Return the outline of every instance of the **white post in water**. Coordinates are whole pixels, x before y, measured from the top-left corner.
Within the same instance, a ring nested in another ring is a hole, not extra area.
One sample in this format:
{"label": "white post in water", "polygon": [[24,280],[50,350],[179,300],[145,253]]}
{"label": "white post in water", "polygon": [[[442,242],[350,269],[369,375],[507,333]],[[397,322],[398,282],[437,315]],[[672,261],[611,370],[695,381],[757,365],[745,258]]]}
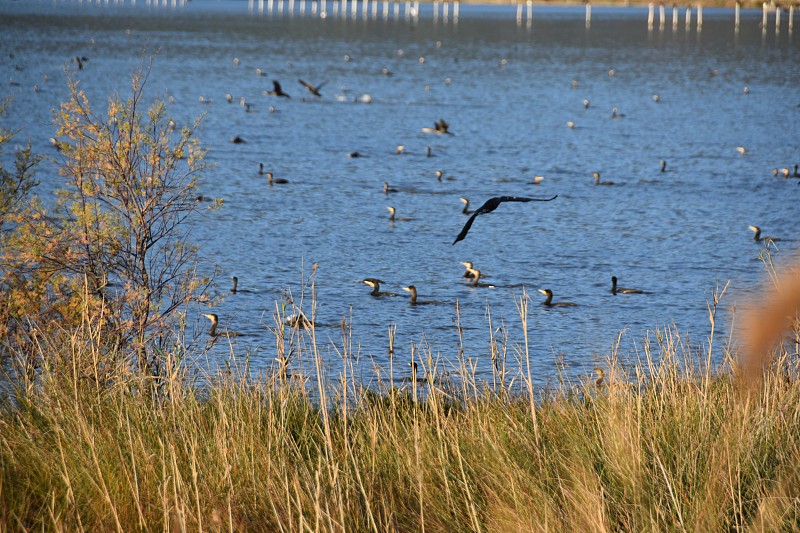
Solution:
{"label": "white post in water", "polygon": [[788,32],[791,34],[793,30],[794,7],[794,6],[795,5],[791,4],[790,5],[789,9],[788,22]]}
{"label": "white post in water", "polygon": [[532,0],[527,0],[526,18],[526,22],[529,26],[532,22]]}
{"label": "white post in water", "polygon": [[741,5],[739,1],[737,0],[735,4],[735,31],[739,32],[740,24],[740,13]]}
{"label": "white post in water", "polygon": [[377,19],[378,7],[378,0],[373,0],[372,3],[372,7],[371,14],[373,19]]}
{"label": "white post in water", "polygon": [[768,22],[768,18],[767,3],[763,1],[762,8],[762,32],[766,34]]}
{"label": "white post in water", "polygon": [[278,0],[278,14],[283,14],[284,8],[284,0]]}
{"label": "white post in water", "polygon": [[678,28],[679,14],[677,5],[673,5],[672,14],[672,26],[673,32],[676,32]]}
{"label": "white post in water", "polygon": [[701,31],[702,30],[703,20],[703,10],[702,5],[698,5],[696,9],[697,9],[697,31]]}
{"label": "white post in water", "polygon": [[306,0],[300,0],[300,14],[303,15],[305,14],[306,8]]}
{"label": "white post in water", "polygon": [[665,28],[666,20],[665,10],[665,6],[661,3],[659,6],[659,29],[662,30]]}
{"label": "white post in water", "polygon": [[653,3],[649,3],[648,7],[648,11],[647,26],[648,30],[652,30],[653,29],[654,21],[654,5]]}
{"label": "white post in water", "polygon": [[438,19],[439,4],[438,0],[433,1],[433,21],[437,23]]}
{"label": "white post in water", "polygon": [[777,36],[780,32],[781,6],[776,6],[775,13],[775,32]]}
{"label": "white post in water", "polygon": [[271,15],[273,14],[274,6],[274,0],[267,0],[267,12],[270,16]]}
{"label": "white post in water", "polygon": [[448,22],[449,14],[449,2],[445,1],[443,4],[443,22],[446,24]]}
{"label": "white post in water", "polygon": [[394,2],[393,13],[393,17],[396,21],[399,17],[400,10],[400,6],[399,2]]}
{"label": "white post in water", "polygon": [[455,0],[453,9],[453,13],[454,23],[458,23],[459,16],[459,12],[460,4],[458,0]]}
{"label": "white post in water", "polygon": [[340,11],[341,17],[345,19],[347,18],[348,6],[348,0],[342,0],[341,6],[340,7]]}
{"label": "white post in water", "polygon": [[691,28],[691,7],[687,7],[685,13],[685,28],[688,32]]}
{"label": "white post in water", "polygon": [[591,25],[591,2],[587,1],[585,5],[585,27],[590,29]]}
{"label": "white post in water", "polygon": [[359,2],[356,0],[351,0],[351,18],[354,19],[357,17],[358,8]]}
{"label": "white post in water", "polygon": [[523,7],[521,3],[517,3],[517,10],[516,17],[517,25],[521,25],[522,23],[522,17]]}
{"label": "white post in water", "polygon": [[408,20],[411,16],[410,8],[411,6],[411,2],[408,0],[405,2],[405,6],[404,17]]}

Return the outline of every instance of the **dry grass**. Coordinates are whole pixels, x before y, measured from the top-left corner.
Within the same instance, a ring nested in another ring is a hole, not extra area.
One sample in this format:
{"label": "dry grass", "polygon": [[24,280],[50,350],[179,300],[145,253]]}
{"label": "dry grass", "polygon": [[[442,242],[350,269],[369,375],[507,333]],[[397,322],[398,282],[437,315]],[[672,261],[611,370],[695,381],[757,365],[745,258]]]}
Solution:
{"label": "dry grass", "polygon": [[[523,359],[519,377],[524,386],[516,392],[466,379],[450,383],[431,380],[366,391],[350,374],[326,379],[322,367],[308,377],[308,387],[299,379],[252,379],[235,370],[193,386],[178,366],[157,384],[118,369],[101,373],[92,337],[102,334],[88,325],[67,343],[41,344],[50,356],[33,383],[20,378],[0,410],[0,522],[8,529],[68,530],[357,531],[541,531],[799,529],[800,521],[800,385],[796,379],[797,356],[779,348],[780,357],[756,388],[741,388],[727,346],[721,368],[709,365],[712,342],[703,351],[686,344],[675,330],[658,332],[645,342],[639,363],[625,369],[612,353],[599,387],[594,379],[542,395],[527,380],[524,339],[517,348]],[[301,333],[276,327],[277,335],[302,337],[306,358],[319,359],[312,328]],[[345,369],[351,369],[346,330],[341,349]],[[421,368],[435,365],[428,354],[416,354]],[[526,299],[523,295],[518,309],[524,322]]]}

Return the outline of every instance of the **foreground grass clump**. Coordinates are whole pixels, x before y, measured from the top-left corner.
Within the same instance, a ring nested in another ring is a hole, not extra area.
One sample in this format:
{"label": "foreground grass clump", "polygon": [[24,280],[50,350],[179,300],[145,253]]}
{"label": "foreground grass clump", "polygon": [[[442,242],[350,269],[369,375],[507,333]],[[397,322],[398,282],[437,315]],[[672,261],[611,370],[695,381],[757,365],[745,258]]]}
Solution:
{"label": "foreground grass clump", "polygon": [[786,360],[769,373],[758,389],[743,389],[731,372],[699,371],[679,354],[690,353],[674,336],[663,336],[640,366],[625,371],[610,360],[603,382],[566,387],[537,402],[533,415],[528,397],[462,385],[454,392],[430,383],[406,383],[381,394],[359,389],[355,382],[338,386],[337,396],[309,396],[308,388],[289,382],[259,382],[227,376],[197,389],[180,379],[162,383],[159,394],[137,378],[122,374],[103,384],[67,369],[45,368],[34,385],[19,385],[0,410],[0,522],[13,529],[63,530],[362,531],[454,531],[729,530],[733,529],[798,530],[800,519],[800,386]]}

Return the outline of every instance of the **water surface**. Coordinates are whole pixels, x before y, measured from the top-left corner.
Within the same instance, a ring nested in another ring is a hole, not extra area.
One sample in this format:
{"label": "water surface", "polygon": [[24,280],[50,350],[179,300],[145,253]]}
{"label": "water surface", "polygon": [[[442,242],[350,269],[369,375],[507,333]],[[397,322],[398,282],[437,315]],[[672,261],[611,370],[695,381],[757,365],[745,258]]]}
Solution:
{"label": "water surface", "polygon": [[[39,152],[55,156],[46,139],[55,134],[51,111],[67,97],[64,68],[76,75],[97,109],[111,92],[128,93],[128,77],[146,54],[156,54],[148,94],[174,98],[169,112],[181,126],[203,115],[200,137],[214,166],[201,177],[201,194],[224,199],[223,208],[198,220],[191,233],[201,248],[206,273],[218,268],[217,290],[224,295],[234,274],[249,292],[226,296],[214,310],[225,324],[249,335],[237,341],[256,370],[272,367],[276,342],[267,327],[284,290],[298,298],[315,262],[316,321],[332,325],[351,320],[355,350],[365,360],[386,365],[387,327],[397,324],[396,366],[405,368],[413,345],[426,344],[434,354],[454,360],[460,347],[454,303],[459,302],[465,354],[477,362],[480,375],[489,376],[489,306],[495,328],[504,325],[513,341],[523,341],[514,301],[526,288],[531,294],[529,326],[533,369],[540,384],[555,379],[558,358],[569,365],[569,375],[580,376],[611,351],[622,331],[621,355],[635,358],[647,332],[673,325],[698,345],[709,334],[707,303],[716,289],[731,282],[722,307],[741,306],[754,296],[765,271],[748,225],[757,223],[768,234],[783,237],[776,257],[783,262],[796,248],[798,180],[772,177],[772,168],[800,164],[800,65],[797,34],[760,33],[757,12],[745,12],[740,33],[734,33],[732,11],[706,9],[703,29],[647,31],[645,9],[595,9],[591,30],[584,28],[582,8],[536,8],[532,27],[516,26],[513,7],[462,6],[458,24],[433,22],[428,5],[418,21],[277,16],[248,11],[248,2],[193,1],[181,9],[66,3],[0,1],[0,77],[15,100],[3,121]],[[451,245],[467,217],[460,213],[462,195],[476,206],[494,195],[554,196],[553,203],[508,204],[477,220],[465,241]],[[460,261],[472,261],[497,288],[472,288],[465,282]],[[338,354],[326,344],[341,337],[337,327],[319,327],[316,334],[335,373]],[[537,288],[549,288],[578,307],[552,310],[541,306]],[[372,298],[362,278],[380,277],[397,298]],[[38,176],[45,192],[62,185],[52,164],[43,165]],[[414,283],[422,298],[443,304],[411,307],[402,287]],[[610,295],[611,276],[650,295]],[[448,121],[454,136],[422,133],[440,117]],[[281,81],[291,100],[262,95],[274,78]],[[257,163],[291,183],[268,187]],[[301,78],[315,84],[328,81],[317,100],[296,81]],[[194,309],[189,323],[205,329],[204,309]],[[387,205],[413,220],[389,223]],[[69,61],[76,55],[91,58],[79,73]],[[592,172],[616,185],[595,187]],[[386,197],[381,190],[385,181],[401,190]],[[236,103],[243,97],[255,106],[250,113]],[[353,102],[362,93],[373,97],[370,105]],[[211,355],[224,358],[228,347],[216,346]],[[392,155],[398,145],[405,145],[408,155]],[[454,179],[438,182],[436,169]],[[535,175],[545,176],[540,186],[530,184]],[[246,144],[229,143],[238,134]],[[355,150],[367,157],[347,158]]]}

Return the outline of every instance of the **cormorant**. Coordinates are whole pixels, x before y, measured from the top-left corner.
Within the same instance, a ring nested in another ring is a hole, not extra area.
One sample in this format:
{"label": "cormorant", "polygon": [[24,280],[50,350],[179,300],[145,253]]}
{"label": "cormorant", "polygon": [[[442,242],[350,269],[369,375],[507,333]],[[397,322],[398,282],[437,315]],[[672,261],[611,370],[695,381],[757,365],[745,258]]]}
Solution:
{"label": "cormorant", "polygon": [[601,177],[599,172],[593,172],[593,176],[595,180],[595,185],[608,186],[612,186],[616,184],[612,181],[601,181]]}
{"label": "cormorant", "polygon": [[267,172],[266,174],[268,182],[268,185],[279,184],[287,184],[288,180],[281,178],[274,178],[272,173],[271,172]]}
{"label": "cormorant", "polygon": [[596,378],[594,382],[597,388],[601,388],[603,385],[603,383],[605,375],[604,369],[600,367],[595,367],[594,370],[597,377]]}
{"label": "cormorant", "polygon": [[299,78],[299,83],[309,90],[308,91],[318,98],[322,96],[319,91],[328,81],[324,81],[316,87],[306,82]]}
{"label": "cormorant", "polygon": [[611,293],[615,295],[618,294],[646,294],[646,291],[641,290],[637,289],[629,288],[617,287],[617,279],[616,275],[611,277],[612,284]]}
{"label": "cormorant", "polygon": [[494,285],[483,283],[479,281],[481,277],[481,272],[475,268],[471,268],[467,271],[471,274],[472,281],[471,279],[470,285],[473,287],[479,287],[496,288]]}
{"label": "cormorant", "polygon": [[796,177],[800,178],[800,172],[799,170],[800,166],[796,164],[794,166],[794,171],[792,177]]}
{"label": "cormorant", "polygon": [[488,200],[472,214],[452,244],[454,245],[465,238],[475,219],[479,215],[492,212],[503,202],[524,202],[539,201],[544,202],[553,200],[558,197],[557,195],[546,199],[522,197],[503,196],[499,197],[495,197]]}
{"label": "cormorant", "polygon": [[454,135],[449,130],[449,125],[444,119],[440,119],[440,120],[434,123],[434,128],[422,128],[422,131],[426,133],[432,133]]}
{"label": "cormorant", "polygon": [[282,89],[281,84],[277,80],[273,80],[273,90],[269,91],[265,91],[265,95],[273,96],[291,98],[289,94],[285,93]]}
{"label": "cormorant", "polygon": [[387,208],[390,212],[390,216],[389,220],[392,222],[401,221],[409,221],[413,220],[413,218],[401,217],[396,217],[396,209],[392,206],[387,206]]}
{"label": "cormorant", "polygon": [[444,178],[444,180],[451,181],[455,180],[455,178],[451,176],[445,176],[443,171],[439,170],[438,169],[435,173],[437,178],[437,181],[442,182]]}
{"label": "cormorant", "polygon": [[432,157],[432,150],[430,146],[427,146],[426,149],[426,157]]}
{"label": "cormorant", "polygon": [[247,142],[241,137],[237,135],[230,140],[231,143],[236,144],[242,144]]}
{"label": "cormorant", "polygon": [[652,98],[655,103],[656,101],[656,103],[660,102],[660,95],[656,94],[653,94]]}
{"label": "cormorant", "polygon": [[462,213],[466,215],[469,215],[474,213],[475,211],[469,209],[469,201],[467,198],[461,197],[460,200],[464,204],[464,208],[462,209]]}
{"label": "cormorant", "polygon": [[411,293],[410,304],[413,305],[440,304],[442,302],[430,301],[421,301],[417,300],[417,290],[414,285],[410,285],[402,289],[407,292]]}
{"label": "cormorant", "polygon": [[398,145],[395,152],[392,154],[397,155],[404,155],[406,154],[404,145]]}
{"label": "cormorant", "polygon": [[228,103],[232,103],[233,99],[233,98],[232,94],[228,93],[226,93],[225,96],[226,100]]}
{"label": "cormorant", "polygon": [[383,185],[383,190],[384,194],[399,192],[399,190],[390,186],[388,182],[384,182]]}
{"label": "cormorant", "polygon": [[553,294],[550,289],[538,289],[538,292],[546,296],[546,300],[542,304],[548,307],[568,307],[577,306],[577,304],[570,302],[552,302]]}
{"label": "cormorant", "polygon": [[754,240],[758,242],[766,241],[771,242],[776,242],[782,240],[779,238],[765,236],[761,237],[761,230],[758,226],[750,225],[749,229],[755,233]]}
{"label": "cormorant", "polygon": [[622,118],[625,117],[625,114],[619,113],[617,107],[613,107],[612,110],[612,119]]}
{"label": "cormorant", "polygon": [[465,266],[466,270],[463,276],[465,278],[471,278],[474,276],[473,271],[473,263],[469,261],[465,261],[467,262],[461,262],[462,265]]}
{"label": "cormorant", "polygon": [[584,99],[583,101],[583,105],[585,109],[588,109],[590,106],[590,101],[588,99]]}
{"label": "cormorant", "polygon": [[740,146],[736,148],[737,152],[741,155],[745,155],[746,151],[746,148],[742,146]]}
{"label": "cormorant", "polygon": [[665,160],[661,159],[663,160],[660,160],[660,171],[665,173],[667,164]]}
{"label": "cormorant", "polygon": [[384,282],[375,278],[367,278],[363,280],[363,283],[373,288],[373,289],[369,294],[376,297],[387,296],[397,296],[397,294],[389,292],[380,291],[380,284]]}
{"label": "cormorant", "polygon": [[538,175],[533,177],[533,181],[530,183],[533,185],[540,185],[544,178],[543,176]]}
{"label": "cormorant", "polygon": [[211,326],[209,330],[209,335],[212,337],[230,337],[241,336],[241,334],[235,331],[217,331],[218,321],[218,316],[215,314],[203,314],[204,317],[208,318],[211,322]]}

